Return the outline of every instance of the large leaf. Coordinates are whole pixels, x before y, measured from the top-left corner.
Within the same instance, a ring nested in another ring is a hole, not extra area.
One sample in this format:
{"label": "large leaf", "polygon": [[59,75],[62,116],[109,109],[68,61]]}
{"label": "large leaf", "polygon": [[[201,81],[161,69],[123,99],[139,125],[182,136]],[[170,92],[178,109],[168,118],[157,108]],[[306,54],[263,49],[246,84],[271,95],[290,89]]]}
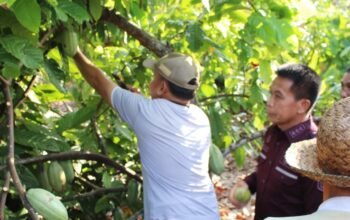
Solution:
{"label": "large leaf", "polygon": [[18,59],[23,63],[26,67],[34,69],[39,67],[43,60],[43,55],[41,50],[37,48],[34,47],[28,40],[14,36],[7,36],[9,37],[4,37],[0,39],[0,42],[5,50]]}
{"label": "large leaf", "polygon": [[33,32],[37,33],[39,30],[41,19],[41,11],[40,7],[37,3],[36,0],[17,0],[12,6],[11,8],[14,12],[15,15],[18,20],[24,27]]}
{"label": "large leaf", "polygon": [[198,23],[193,23],[195,24],[191,24],[187,27],[186,34],[186,38],[189,44],[189,48],[193,51],[198,51],[201,47],[203,45],[204,37],[205,36],[204,32],[201,28],[200,24]]}
{"label": "large leaf", "polygon": [[20,75],[20,67],[19,63],[9,62],[5,62],[3,68],[3,75],[8,78],[14,78]]}
{"label": "large leaf", "polygon": [[63,93],[67,92],[65,91],[67,90],[63,87],[64,79],[64,71],[61,69],[56,61],[52,59],[48,59],[50,60],[45,60],[44,64],[44,68],[48,76],[50,81],[54,84],[57,89]]}
{"label": "large leaf", "polygon": [[66,0],[59,0],[58,3],[58,8],[70,16],[76,21],[80,24],[82,24],[84,20],[85,21],[89,20],[89,18],[90,18],[88,13],[84,8],[77,4],[73,2]]}
{"label": "large leaf", "polygon": [[115,125],[116,130],[130,141],[132,141],[132,136],[131,132],[128,127],[123,124],[122,123],[117,121],[114,125]]}
{"label": "large leaf", "polygon": [[69,146],[67,143],[57,139],[56,137],[27,130],[26,129],[16,128],[15,131],[15,142],[18,144],[22,144],[20,145],[31,147],[37,150],[42,150],[54,152],[57,152],[69,150]]}
{"label": "large leaf", "polygon": [[82,123],[87,121],[92,118],[93,115],[95,111],[95,107],[93,106],[87,106],[89,107],[84,107],[75,112],[72,112],[67,114],[60,119],[57,123],[58,126],[57,129],[58,132],[62,132],[69,129],[74,128],[78,126]]}

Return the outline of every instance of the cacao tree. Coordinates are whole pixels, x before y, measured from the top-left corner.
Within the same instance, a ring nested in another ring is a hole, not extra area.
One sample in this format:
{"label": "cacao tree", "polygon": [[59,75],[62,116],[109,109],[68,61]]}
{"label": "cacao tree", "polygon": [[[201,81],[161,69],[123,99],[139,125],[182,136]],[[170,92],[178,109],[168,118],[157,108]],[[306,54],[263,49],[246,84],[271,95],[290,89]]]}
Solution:
{"label": "cacao tree", "polygon": [[[195,101],[210,117],[213,142],[225,155],[232,153],[238,166],[242,166],[247,155],[254,156],[259,152],[262,132],[268,124],[265,109],[269,86],[274,76],[273,70],[283,63],[298,62],[307,64],[318,72],[323,80],[321,95],[313,115],[318,116],[339,97],[339,82],[343,72],[350,64],[349,2],[344,0],[197,0],[35,0],[0,0],[0,118],[1,184],[0,218],[15,219],[37,218],[36,211],[26,197],[26,189],[43,188],[61,197],[70,219],[102,219],[106,217],[128,218],[142,211],[142,187],[141,167],[134,134],[120,118],[117,113],[113,112],[84,81],[73,62],[63,51],[70,50],[75,43],[111,78],[122,85],[127,84],[140,89],[143,94],[148,95],[148,85],[153,74],[142,66],[142,61],[149,56],[159,57],[171,51],[191,54],[198,59],[202,67],[201,84]],[[50,181],[44,181],[51,176],[49,167],[57,161],[61,163],[71,163],[73,169],[62,168],[69,177],[69,181],[55,183],[60,190],[54,190]],[[64,36],[67,29],[78,35],[76,43],[73,36]]]}

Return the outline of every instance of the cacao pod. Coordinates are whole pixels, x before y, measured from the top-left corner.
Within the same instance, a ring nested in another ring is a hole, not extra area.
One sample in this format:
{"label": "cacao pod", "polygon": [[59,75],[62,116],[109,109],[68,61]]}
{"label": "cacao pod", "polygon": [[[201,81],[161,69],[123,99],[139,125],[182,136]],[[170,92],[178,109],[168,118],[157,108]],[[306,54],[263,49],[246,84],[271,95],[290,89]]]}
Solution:
{"label": "cacao pod", "polygon": [[134,205],[137,201],[137,200],[139,193],[139,185],[137,181],[133,179],[129,180],[127,192],[127,199],[130,205]]}
{"label": "cacao pod", "polygon": [[27,191],[26,195],[28,199],[28,200],[35,210],[46,219],[49,220],[68,220],[68,214],[66,209],[59,199],[56,196],[49,192],[43,189],[39,188],[32,188]]}
{"label": "cacao pod", "polygon": [[73,179],[74,181],[74,175],[75,177],[73,166],[71,161],[61,161],[59,162],[64,171],[66,178],[66,182],[68,183],[72,183]]}
{"label": "cacao pod", "polygon": [[46,163],[44,163],[43,166],[42,165],[39,169],[39,172],[38,176],[39,182],[41,186],[42,187],[47,190],[50,191],[52,190],[52,188],[49,181],[48,176],[48,164]]}
{"label": "cacao pod", "polygon": [[224,170],[225,166],[224,162],[225,160],[223,155],[219,148],[214,144],[211,144],[210,150],[209,165],[209,170],[214,173],[218,175],[220,175]]}
{"label": "cacao pod", "polygon": [[48,170],[48,176],[50,184],[54,191],[59,192],[63,192],[65,188],[66,182],[66,178],[65,173],[63,169],[60,164],[56,161],[50,163]]}
{"label": "cacao pod", "polygon": [[240,187],[235,190],[234,196],[237,201],[242,203],[246,203],[250,200],[251,194],[249,190],[245,187]]}
{"label": "cacao pod", "polygon": [[103,8],[101,4],[101,1],[99,0],[89,0],[89,11],[93,19],[96,21],[101,17]]}
{"label": "cacao pod", "polygon": [[62,42],[61,42],[63,50],[65,54],[71,57],[74,56],[77,51],[78,45],[78,36],[76,32],[70,28],[68,29],[62,33]]}

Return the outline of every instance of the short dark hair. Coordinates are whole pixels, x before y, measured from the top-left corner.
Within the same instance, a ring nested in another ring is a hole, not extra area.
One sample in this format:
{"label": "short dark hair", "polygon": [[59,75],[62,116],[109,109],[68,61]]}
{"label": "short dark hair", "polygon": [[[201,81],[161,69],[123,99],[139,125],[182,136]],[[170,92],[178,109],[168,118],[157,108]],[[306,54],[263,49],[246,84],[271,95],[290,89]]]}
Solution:
{"label": "short dark hair", "polygon": [[349,67],[346,71],[346,73],[350,74],[350,69]]}
{"label": "short dark hair", "polygon": [[[195,90],[191,90],[180,87],[169,81],[165,79],[167,81],[170,92],[176,97],[183,100],[190,100],[194,98],[195,94]],[[190,85],[191,83],[192,79],[189,83]],[[195,81],[194,83],[196,83]]]}
{"label": "short dark hair", "polygon": [[310,100],[311,104],[310,109],[315,102],[318,96],[321,80],[315,71],[306,65],[302,64],[288,64],[279,68],[276,72],[277,76],[284,78],[290,79],[293,83],[291,90],[297,100],[304,99],[304,98]]}

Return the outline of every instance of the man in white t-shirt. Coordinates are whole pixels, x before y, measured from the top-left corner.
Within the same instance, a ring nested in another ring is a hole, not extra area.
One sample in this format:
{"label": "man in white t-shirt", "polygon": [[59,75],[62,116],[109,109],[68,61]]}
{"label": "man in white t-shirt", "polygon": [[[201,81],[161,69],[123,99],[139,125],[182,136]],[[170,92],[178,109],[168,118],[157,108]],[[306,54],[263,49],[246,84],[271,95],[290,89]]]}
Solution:
{"label": "man in white t-shirt", "polygon": [[144,66],[153,69],[154,77],[149,87],[152,99],[148,99],[141,95],[122,89],[105,77],[102,71],[98,68],[78,49],[73,57],[79,70],[87,81],[102,97],[105,101],[115,109],[134,131],[138,139],[138,146],[140,153],[142,165],[144,197],[144,212],[146,220],[215,220],[219,219],[218,207],[213,185],[208,173],[209,148],[211,143],[211,134],[209,120],[205,113],[198,107],[190,103],[199,85],[199,70],[194,60],[189,56],[177,53],[171,53],[156,61],[148,59],[144,62]]}

